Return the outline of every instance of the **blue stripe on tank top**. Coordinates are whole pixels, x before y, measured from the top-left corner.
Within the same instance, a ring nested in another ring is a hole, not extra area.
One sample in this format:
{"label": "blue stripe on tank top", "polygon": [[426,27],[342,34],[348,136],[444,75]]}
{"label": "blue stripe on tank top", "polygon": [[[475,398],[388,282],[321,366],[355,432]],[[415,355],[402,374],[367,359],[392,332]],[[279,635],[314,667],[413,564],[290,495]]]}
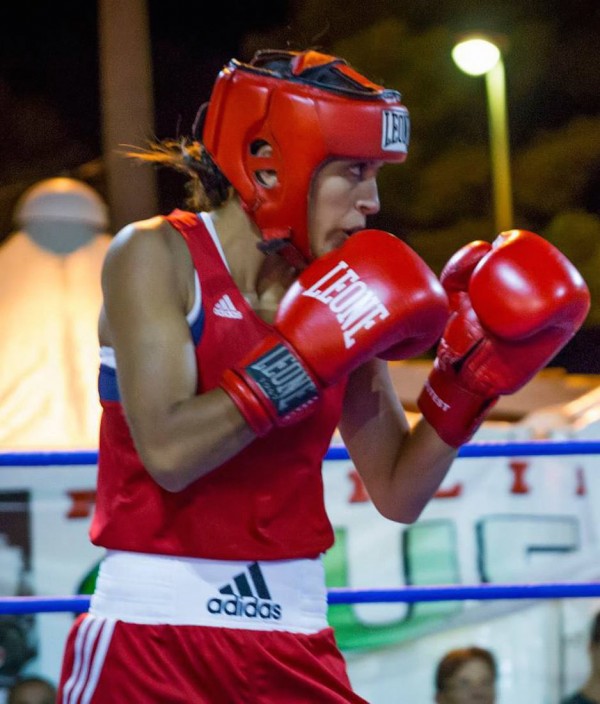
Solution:
{"label": "blue stripe on tank top", "polygon": [[196,346],[201,339],[205,322],[205,313],[203,305],[200,310],[199,314],[195,321],[191,324],[190,329],[192,336],[193,341]]}
{"label": "blue stripe on tank top", "polygon": [[[99,396],[101,400],[110,401],[120,401],[120,395],[117,377],[115,369],[101,363],[99,372],[98,385]],[[197,345],[203,333],[205,318],[204,309],[202,308],[199,315],[190,327],[190,330],[194,344]]]}
{"label": "blue stripe on tank top", "polygon": [[120,401],[120,396],[117,378],[115,369],[104,364],[100,364],[100,368],[98,382],[99,399],[106,401]]}

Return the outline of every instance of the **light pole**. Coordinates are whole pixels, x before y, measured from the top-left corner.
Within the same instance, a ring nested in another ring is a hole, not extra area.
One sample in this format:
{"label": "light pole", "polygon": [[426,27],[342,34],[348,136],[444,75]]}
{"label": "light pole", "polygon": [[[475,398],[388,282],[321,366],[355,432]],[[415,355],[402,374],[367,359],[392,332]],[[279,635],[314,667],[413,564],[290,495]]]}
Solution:
{"label": "light pole", "polygon": [[490,140],[490,154],[491,158],[495,224],[498,231],[508,230],[514,226],[513,219],[512,192],[511,180],[504,66],[500,49],[488,39],[480,35],[467,37],[457,44],[452,51],[452,57],[459,68],[467,74],[476,76],[485,74]]}

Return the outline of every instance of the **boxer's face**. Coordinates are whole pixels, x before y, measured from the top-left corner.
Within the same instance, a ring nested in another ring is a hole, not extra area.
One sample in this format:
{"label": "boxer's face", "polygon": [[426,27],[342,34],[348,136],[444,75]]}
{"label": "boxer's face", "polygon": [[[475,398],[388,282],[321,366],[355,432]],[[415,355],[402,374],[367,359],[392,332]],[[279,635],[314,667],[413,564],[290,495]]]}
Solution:
{"label": "boxer's face", "polygon": [[[308,228],[309,238],[312,253],[315,259],[341,246],[348,237],[360,230],[365,229],[367,216],[375,214],[380,210],[377,182],[377,175],[384,162],[339,159],[326,162],[317,171],[312,182],[309,197]],[[263,187],[272,188],[278,184],[278,177],[275,171],[265,170],[257,172],[257,176]],[[264,144],[257,151],[258,156],[272,156],[271,145]]]}
{"label": "boxer's face", "polygon": [[367,216],[375,214],[380,210],[377,182],[377,176],[383,162],[377,161],[333,160],[323,164],[314,177],[310,193],[308,225],[310,242],[313,255],[317,258],[341,245],[352,234],[366,227]]}

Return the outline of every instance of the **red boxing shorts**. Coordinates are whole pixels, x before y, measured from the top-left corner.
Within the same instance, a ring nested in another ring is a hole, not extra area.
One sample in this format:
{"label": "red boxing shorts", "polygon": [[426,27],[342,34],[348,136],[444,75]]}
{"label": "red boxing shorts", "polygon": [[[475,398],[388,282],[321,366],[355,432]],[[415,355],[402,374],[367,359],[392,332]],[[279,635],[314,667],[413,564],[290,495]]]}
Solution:
{"label": "red boxing shorts", "polygon": [[212,627],[130,624],[88,615],[80,616],[68,637],[57,703],[62,704],[331,704],[365,703],[364,699],[353,693],[346,672],[345,665],[330,628],[311,635],[274,631],[260,631]]}
{"label": "red boxing shorts", "polygon": [[326,621],[326,593],[321,560],[297,560],[254,563],[213,561],[110,551],[102,564],[89,614],[78,617],[67,640],[57,702],[63,704],[364,704],[365,700],[352,692],[344,661]]}

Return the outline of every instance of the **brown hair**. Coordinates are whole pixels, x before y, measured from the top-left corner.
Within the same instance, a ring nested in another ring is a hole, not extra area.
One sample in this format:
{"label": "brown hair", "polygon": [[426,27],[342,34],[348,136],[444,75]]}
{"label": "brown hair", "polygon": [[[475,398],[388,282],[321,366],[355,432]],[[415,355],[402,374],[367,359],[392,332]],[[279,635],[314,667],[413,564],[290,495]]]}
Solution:
{"label": "brown hair", "polygon": [[497,667],[495,659],[492,653],[486,649],[474,646],[449,651],[440,661],[437,667],[435,675],[435,684],[437,693],[442,693],[445,689],[447,683],[460,668],[465,664],[473,660],[480,660],[487,664],[495,680],[497,675]]}
{"label": "brown hair", "polygon": [[8,692],[7,704],[10,704],[15,701],[20,689],[28,685],[38,685],[44,689],[47,696],[54,701],[56,694],[56,689],[53,683],[49,680],[45,678],[36,676],[26,676],[16,680],[11,687]]}
{"label": "brown hair", "polygon": [[215,209],[228,200],[233,190],[229,182],[200,142],[185,137],[179,140],[167,139],[149,143],[147,148],[133,148],[136,150],[126,152],[127,156],[146,162],[150,162],[160,166],[167,166],[187,175],[189,179],[186,184],[186,205],[193,211],[206,211]]}

